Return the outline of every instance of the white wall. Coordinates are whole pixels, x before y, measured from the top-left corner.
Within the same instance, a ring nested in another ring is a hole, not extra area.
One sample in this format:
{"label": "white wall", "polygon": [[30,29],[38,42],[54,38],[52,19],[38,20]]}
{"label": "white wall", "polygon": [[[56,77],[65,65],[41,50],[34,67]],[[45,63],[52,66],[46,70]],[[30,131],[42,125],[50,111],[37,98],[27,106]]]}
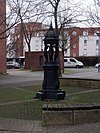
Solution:
{"label": "white wall", "polygon": [[[96,40],[98,40],[98,37],[96,36],[86,36],[88,37],[84,36],[80,36],[79,39],[79,56],[97,56],[98,52],[99,51],[95,49],[98,49],[98,46],[96,44]],[[87,40],[87,44],[85,46],[84,41],[85,40]]]}
{"label": "white wall", "polygon": [[[39,37],[32,37],[30,45],[31,47],[31,51],[42,51],[43,49],[43,38],[38,36]],[[28,47],[25,41],[25,38],[24,41],[24,50],[27,51],[28,51]]]}
{"label": "white wall", "polygon": [[[44,37],[40,37],[38,36],[36,37],[32,37],[30,45],[31,47],[31,51],[43,51],[44,49],[44,40],[43,42]],[[24,51],[28,52],[26,51],[28,51],[28,47],[25,41],[25,38],[24,41],[24,45],[23,43],[24,49]],[[69,55],[70,47],[67,52],[68,56]],[[60,47],[59,50],[60,51],[61,51]],[[68,47],[69,47],[69,46],[68,45]]]}

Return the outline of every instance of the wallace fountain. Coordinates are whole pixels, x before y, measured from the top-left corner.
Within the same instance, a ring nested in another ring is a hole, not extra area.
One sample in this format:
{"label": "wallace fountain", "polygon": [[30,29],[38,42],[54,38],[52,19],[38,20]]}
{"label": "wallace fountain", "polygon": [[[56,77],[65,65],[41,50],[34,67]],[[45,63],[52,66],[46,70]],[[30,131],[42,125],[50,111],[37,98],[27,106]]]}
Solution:
{"label": "wallace fountain", "polygon": [[42,85],[42,90],[38,91],[36,94],[36,98],[43,100],[48,99],[63,100],[65,96],[65,91],[60,89],[60,83],[58,78],[59,62],[58,64],[59,52],[59,39],[51,24],[49,29],[46,34],[44,40],[44,57],[45,59],[43,67],[44,71],[44,77]]}

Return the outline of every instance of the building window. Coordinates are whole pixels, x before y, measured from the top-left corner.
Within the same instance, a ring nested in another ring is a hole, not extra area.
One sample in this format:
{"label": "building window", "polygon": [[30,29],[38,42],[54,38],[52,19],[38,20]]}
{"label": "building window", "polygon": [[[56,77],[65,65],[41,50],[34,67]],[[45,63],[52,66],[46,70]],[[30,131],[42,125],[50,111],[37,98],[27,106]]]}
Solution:
{"label": "building window", "polygon": [[68,38],[68,32],[65,31],[64,34],[64,38]]}
{"label": "building window", "polygon": [[40,36],[40,34],[38,32],[36,36]]}
{"label": "building window", "polygon": [[66,49],[65,47],[64,52],[67,53],[67,48]]}
{"label": "building window", "polygon": [[40,31],[40,36],[43,37],[45,36],[45,33],[41,32]]}
{"label": "building window", "polygon": [[73,44],[73,48],[76,48],[76,44]]}
{"label": "building window", "polygon": [[88,31],[83,31],[83,36],[88,36]]}
{"label": "building window", "polygon": [[96,45],[100,44],[99,43],[99,40],[96,40]]}
{"label": "building window", "polygon": [[84,46],[87,46],[87,40],[84,40]]}
{"label": "building window", "polygon": [[87,42],[87,40],[84,40],[84,44],[88,43]]}
{"label": "building window", "polygon": [[76,57],[76,53],[73,53],[73,57]]}
{"label": "building window", "polygon": [[100,50],[96,49],[96,56],[98,56],[99,51]]}
{"label": "building window", "polygon": [[87,54],[87,49],[84,49],[83,54],[85,57]]}
{"label": "building window", "polygon": [[100,32],[97,30],[95,30],[94,33],[95,37],[96,36],[98,35],[96,34]]}
{"label": "building window", "polygon": [[77,34],[76,30],[75,32],[74,30],[72,33],[73,36],[76,36]]}
{"label": "building window", "polygon": [[34,36],[39,37],[40,35],[37,31],[36,33],[35,31]]}
{"label": "building window", "polygon": [[98,56],[99,50],[97,47],[96,52],[96,56]]}

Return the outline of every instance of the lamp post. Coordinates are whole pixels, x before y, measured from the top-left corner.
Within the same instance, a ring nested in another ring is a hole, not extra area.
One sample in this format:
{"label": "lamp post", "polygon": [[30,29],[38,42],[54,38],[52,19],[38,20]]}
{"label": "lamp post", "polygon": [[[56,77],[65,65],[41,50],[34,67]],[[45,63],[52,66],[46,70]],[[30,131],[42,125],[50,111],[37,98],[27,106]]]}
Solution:
{"label": "lamp post", "polygon": [[[100,63],[100,32],[97,33],[97,34],[99,38],[98,49],[98,63]],[[98,65],[98,72],[100,72],[100,65]]]}
{"label": "lamp post", "polygon": [[60,89],[59,90],[60,86],[60,85],[58,77],[58,73],[59,65],[57,61],[59,53],[59,39],[52,26],[52,25],[51,23],[49,30],[48,30],[44,39],[44,53],[45,61],[43,66],[44,72],[44,77],[42,86],[42,90],[40,90],[40,91],[36,93],[36,98],[43,100],[46,99],[53,99],[60,100],[64,99],[65,95],[65,91],[64,91]]}

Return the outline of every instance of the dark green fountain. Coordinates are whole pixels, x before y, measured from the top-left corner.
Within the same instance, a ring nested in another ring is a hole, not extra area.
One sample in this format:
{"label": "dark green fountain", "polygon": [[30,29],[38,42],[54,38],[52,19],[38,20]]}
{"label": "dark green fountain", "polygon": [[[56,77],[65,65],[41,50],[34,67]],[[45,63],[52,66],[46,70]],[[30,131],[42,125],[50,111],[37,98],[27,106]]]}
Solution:
{"label": "dark green fountain", "polygon": [[40,91],[36,93],[36,98],[43,100],[48,99],[50,99],[63,100],[65,96],[65,91],[64,91],[60,89],[60,85],[58,77],[58,73],[59,65],[57,61],[58,60],[59,52],[59,39],[52,26],[52,25],[51,23],[49,30],[48,30],[44,39],[44,53],[45,61],[43,66],[44,72],[44,77],[42,86],[42,90],[40,90]]}

